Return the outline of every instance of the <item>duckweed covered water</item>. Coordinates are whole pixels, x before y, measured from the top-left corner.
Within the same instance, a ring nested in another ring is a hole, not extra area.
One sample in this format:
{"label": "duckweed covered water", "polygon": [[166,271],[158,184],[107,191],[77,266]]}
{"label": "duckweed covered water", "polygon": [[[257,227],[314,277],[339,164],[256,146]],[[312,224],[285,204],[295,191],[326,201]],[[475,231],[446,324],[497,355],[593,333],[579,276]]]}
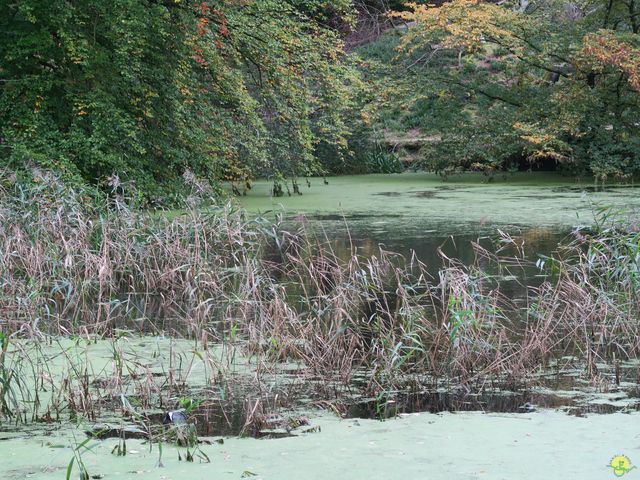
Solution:
{"label": "duckweed covered water", "polygon": [[[336,254],[342,258],[349,257],[354,245],[360,254],[367,256],[377,255],[380,247],[409,257],[415,254],[435,277],[446,262],[442,256],[457,260],[466,265],[474,263],[476,256],[472,241],[493,252],[502,246],[499,233],[503,232],[515,240],[528,260],[536,261],[540,255],[550,255],[560,242],[572,240],[571,232],[577,227],[592,225],[598,210],[609,208],[632,215],[640,210],[640,187],[623,184],[599,185],[588,179],[567,178],[554,173],[522,172],[505,176],[497,175],[490,183],[485,175],[470,173],[453,177],[445,181],[435,174],[419,173],[344,176],[325,179],[313,178],[298,181],[303,195],[271,197],[272,182],[264,180],[256,182],[246,196],[236,197],[236,201],[252,215],[262,215],[270,220],[283,215],[286,228],[311,230],[317,235],[319,241],[329,240]],[[523,269],[514,275],[499,278],[501,291],[511,298],[525,298],[527,286],[537,286],[542,280],[535,269]],[[489,265],[488,274],[495,273]]]}
{"label": "duckweed covered water", "polygon": [[[590,179],[576,179],[564,177],[554,173],[521,172],[497,177],[489,183],[484,175],[471,173],[453,177],[445,181],[435,174],[419,173],[344,176],[328,178],[309,178],[307,187],[304,180],[299,181],[302,195],[271,197],[272,182],[266,180],[255,182],[252,189],[246,191],[246,196],[236,197],[237,202],[251,214],[273,218],[281,214],[290,228],[312,229],[322,239],[330,239],[338,256],[346,257],[354,244],[362,255],[374,255],[379,247],[408,256],[414,253],[435,275],[443,263],[441,253],[469,265],[476,258],[471,242],[477,242],[485,248],[495,250],[499,230],[515,237],[529,259],[537,259],[538,254],[547,255],[577,227],[591,225],[598,210],[606,208],[631,214],[640,212],[640,188],[633,185],[597,185]],[[523,296],[523,287],[516,284],[510,286],[513,296]]]}
{"label": "duckweed covered water", "polygon": [[[626,455],[633,464],[640,461],[638,426],[640,419],[639,413],[626,414],[596,415],[580,418],[546,410],[541,412],[518,414],[484,414],[479,412],[409,415],[383,422],[372,420],[342,420],[330,415],[315,416],[313,423],[320,427],[320,432],[276,440],[226,439],[223,444],[200,445],[212,463],[187,463],[178,459],[179,454],[184,459],[185,449],[166,444],[162,448],[162,467],[158,467],[159,449],[138,440],[127,441],[128,454],[121,458],[110,453],[117,443],[116,439],[92,442],[82,456],[91,478],[118,479],[239,479],[244,478],[284,480],[295,479],[419,479],[559,479],[574,478],[599,480],[614,477],[610,462],[615,455]],[[13,438],[0,441],[3,479],[63,479],[76,441],[69,430],[54,437]]]}
{"label": "duckweed covered water", "polygon": [[399,239],[419,233],[447,235],[493,231],[497,227],[512,225],[529,228],[545,226],[564,229],[592,223],[594,209],[604,205],[636,211],[640,208],[640,189],[632,185],[618,185],[598,186],[591,180],[578,180],[547,173],[520,173],[503,178],[498,176],[491,183],[481,174],[466,174],[443,181],[436,175],[424,173],[405,173],[390,175],[364,175],[329,178],[326,185],[321,178],[309,178],[309,188],[301,180],[301,196],[270,197],[271,181],[259,181],[242,197],[237,197],[238,202],[250,212],[266,214],[282,212],[290,218],[302,214],[328,224],[346,219],[351,229],[366,232],[386,234],[387,238]]}
{"label": "duckweed covered water", "polygon": [[[602,378],[607,380],[606,389],[580,384],[582,369],[564,372],[553,381],[538,381],[539,388],[516,392],[494,388],[470,396],[456,389],[437,389],[374,399],[352,397],[342,417],[312,409],[313,383],[295,381],[297,365],[281,365],[280,372],[269,372],[271,389],[262,399],[277,412],[286,409],[294,416],[306,411],[317,433],[294,432],[295,437],[267,440],[228,437],[223,444],[208,441],[200,446],[212,463],[184,463],[185,449],[165,442],[159,467],[159,444],[128,438],[125,458],[110,454],[119,439],[92,440],[81,453],[91,478],[194,478],[330,479],[483,478],[612,478],[612,469],[607,466],[614,455],[624,454],[640,464],[637,379],[638,365],[622,366],[622,384],[612,388],[614,373],[601,369]],[[298,228],[312,228],[332,241],[337,253],[350,251],[351,241],[365,254],[374,254],[379,245],[406,255],[412,250],[436,272],[442,262],[437,249],[468,264],[475,257],[470,242],[478,240],[488,248],[498,228],[521,239],[529,256],[550,252],[575,226],[591,224],[595,209],[607,205],[635,212],[640,206],[637,188],[625,186],[596,187],[590,182],[578,182],[548,174],[520,174],[486,184],[482,175],[467,175],[442,182],[437,176],[424,174],[358,176],[310,180],[310,189],[300,181],[304,196],[269,197],[270,182],[257,182],[247,196],[237,199],[250,213],[266,215],[284,214],[288,224]],[[96,391],[97,418],[72,427],[73,412],[63,410],[57,418],[38,413],[45,422],[27,426],[5,422],[0,430],[0,478],[64,478],[75,447],[87,438],[85,432],[105,423],[133,427],[130,413],[119,407],[122,394],[159,429],[164,411],[175,408],[180,397],[196,398],[200,405],[189,414],[202,439],[216,435],[236,436],[243,428],[257,365],[228,346],[209,346],[216,362],[206,361],[193,342],[131,337],[114,341],[62,340],[29,357],[45,365],[24,382],[49,382],[48,394],[43,389],[38,400],[44,406],[66,379],[79,381],[75,388],[81,392],[80,372],[91,372],[90,384]],[[150,407],[143,406],[141,389],[150,387],[155,392]],[[504,293],[515,297],[523,292],[516,287]],[[427,411],[460,413],[408,414]]]}

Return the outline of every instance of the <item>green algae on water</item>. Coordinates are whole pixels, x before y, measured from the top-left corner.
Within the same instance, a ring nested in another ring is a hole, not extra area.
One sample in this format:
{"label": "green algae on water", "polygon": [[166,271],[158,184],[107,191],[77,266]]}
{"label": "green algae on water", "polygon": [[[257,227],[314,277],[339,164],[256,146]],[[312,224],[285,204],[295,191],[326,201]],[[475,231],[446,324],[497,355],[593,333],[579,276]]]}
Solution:
{"label": "green algae on water", "polygon": [[[480,412],[408,415],[382,422],[373,420],[342,420],[327,414],[312,419],[321,427],[321,432],[294,438],[263,440],[240,438],[227,439],[224,443],[201,446],[212,463],[190,463],[179,461],[178,452],[184,458],[184,449],[163,444],[162,467],[158,467],[158,448],[137,440],[128,441],[128,455],[120,457],[110,454],[118,439],[109,439],[97,443],[82,455],[90,475],[106,479],[200,480],[253,478],[267,480],[331,480],[347,478],[355,480],[460,479],[554,479],[578,478],[585,480],[599,480],[613,477],[608,462],[616,455],[627,455],[634,465],[640,463],[640,452],[637,445],[637,427],[640,417],[638,413],[630,414],[592,415],[586,418],[571,417],[559,412],[546,410],[534,413],[514,414],[485,414]],[[1,468],[2,478],[43,480],[64,478],[66,466],[72,454],[73,435],[68,431],[52,437],[11,439],[0,442]]]}
{"label": "green algae on water", "polygon": [[382,174],[330,177],[326,185],[322,178],[309,178],[310,188],[302,186],[302,195],[270,197],[271,182],[257,181],[245,197],[237,197],[238,203],[253,214],[283,213],[290,217],[301,214],[313,217],[327,215],[344,216],[350,221],[365,216],[369,220],[385,222],[399,220],[406,223],[417,220],[422,224],[453,226],[484,225],[572,226],[592,223],[594,209],[598,206],[607,205],[617,208],[637,210],[640,205],[639,189],[625,185],[595,186],[592,180],[577,181],[556,174],[523,172],[509,175],[504,179],[498,175],[493,182],[485,183],[488,178],[480,174],[465,174],[443,181],[438,175],[423,173]]}

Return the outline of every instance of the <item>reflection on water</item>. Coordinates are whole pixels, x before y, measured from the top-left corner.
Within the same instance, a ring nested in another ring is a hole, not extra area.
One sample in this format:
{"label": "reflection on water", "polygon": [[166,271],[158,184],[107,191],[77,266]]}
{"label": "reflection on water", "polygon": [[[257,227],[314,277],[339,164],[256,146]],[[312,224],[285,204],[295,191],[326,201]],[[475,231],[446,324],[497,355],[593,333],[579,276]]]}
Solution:
{"label": "reflection on water", "polygon": [[[582,392],[573,390],[575,379],[570,375],[547,378],[543,383],[552,389],[492,389],[469,392],[462,390],[425,389],[388,392],[379,398],[346,397],[340,413],[342,417],[373,419],[391,418],[399,414],[422,412],[438,413],[443,412],[478,411],[501,413],[528,413],[541,409],[558,409],[575,416],[640,411],[640,393],[637,389],[602,392]],[[305,385],[300,388],[283,391],[279,394],[262,397],[253,395],[247,392],[224,399],[203,401],[196,409],[186,415],[188,422],[196,427],[197,434],[201,436],[232,436],[242,434],[275,438],[271,429],[286,429],[283,436],[296,435],[299,431],[288,433],[287,423],[299,416],[299,409],[307,409],[313,406],[328,406],[329,402],[310,402],[311,394],[310,385]],[[248,411],[263,418],[264,431],[248,429]],[[163,414],[149,414],[149,419],[156,428],[160,427]],[[635,372],[630,368],[625,368],[624,377],[630,381]],[[260,399],[258,415],[252,406],[251,399]]]}
{"label": "reflection on water", "polygon": [[[303,229],[314,234],[319,241],[328,243],[339,258],[348,259],[354,246],[359,255],[366,257],[378,256],[380,249],[400,254],[409,262],[413,256],[426,265],[428,271],[437,281],[439,270],[447,266],[448,259],[467,265],[478,265],[486,274],[497,275],[496,265],[477,255],[473,243],[491,252],[501,251],[501,256],[516,256],[534,263],[542,255],[550,255],[561,241],[571,239],[571,229],[564,227],[537,226],[533,227],[511,226],[491,226],[479,224],[471,224],[465,227],[431,222],[422,222],[418,219],[404,216],[391,216],[355,215],[344,217],[333,215],[316,215],[309,217],[299,216],[287,222],[285,226],[292,229]],[[530,266],[503,272],[498,278],[502,293],[509,298],[524,298],[527,286],[538,286],[542,279],[538,270]],[[508,247],[499,232],[509,236],[514,243]]]}
{"label": "reflection on water", "polygon": [[622,411],[628,412],[640,410],[640,401],[632,396],[624,407],[614,403],[580,401],[574,398],[554,394],[549,392],[541,393],[531,391],[517,392],[503,391],[491,393],[474,393],[431,392],[411,393],[399,395],[392,400],[370,399],[354,403],[349,407],[348,416],[354,418],[377,418],[392,417],[400,413],[428,412],[433,413],[467,411],[476,411],[510,413],[528,413],[541,408],[560,409],[577,416],[581,416],[592,413],[604,414]]}

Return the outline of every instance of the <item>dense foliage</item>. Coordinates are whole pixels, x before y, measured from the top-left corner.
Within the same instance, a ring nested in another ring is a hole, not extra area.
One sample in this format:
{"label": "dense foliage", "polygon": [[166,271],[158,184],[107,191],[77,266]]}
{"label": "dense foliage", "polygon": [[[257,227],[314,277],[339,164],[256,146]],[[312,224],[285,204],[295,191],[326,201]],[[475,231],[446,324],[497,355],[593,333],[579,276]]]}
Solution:
{"label": "dense foliage", "polygon": [[294,176],[322,172],[326,168],[317,152],[319,144],[332,159],[349,157],[349,131],[360,121],[356,103],[362,100],[362,88],[357,73],[344,54],[338,33],[328,25],[327,17],[349,22],[351,2],[311,0],[210,1],[176,0],[0,0],[0,161],[15,169],[33,165],[54,169],[70,179],[104,184],[113,173],[135,182],[148,199],[167,202],[180,190],[184,173],[191,172],[216,184],[223,179],[245,180],[255,175]]}
{"label": "dense foliage", "polygon": [[40,0],[0,0],[0,164],[27,172],[34,166],[55,170],[66,179],[112,187],[114,177],[135,182],[145,202],[172,203],[184,193],[185,177],[206,179],[215,188],[223,179],[243,183],[258,175],[272,178],[276,187],[284,179],[313,174],[399,171],[397,151],[404,144],[421,147],[416,164],[445,174],[466,168],[490,172],[538,164],[606,178],[623,178],[640,173],[640,9],[635,0],[526,0],[498,2],[459,0],[402,4],[399,0]]}
{"label": "dense foliage", "polygon": [[640,173],[640,6],[633,0],[591,0],[575,2],[550,0],[490,3],[473,0],[454,0],[440,6],[411,4],[411,11],[396,14],[411,26],[407,29],[394,31],[376,44],[361,48],[360,53],[370,61],[369,76],[395,78],[390,87],[382,92],[378,103],[386,106],[380,123],[385,128],[393,130],[419,129],[423,136],[430,135],[439,141],[424,142],[420,158],[421,165],[446,173],[461,168],[475,168],[488,171],[537,163],[578,173],[591,173],[601,178],[624,177]]}

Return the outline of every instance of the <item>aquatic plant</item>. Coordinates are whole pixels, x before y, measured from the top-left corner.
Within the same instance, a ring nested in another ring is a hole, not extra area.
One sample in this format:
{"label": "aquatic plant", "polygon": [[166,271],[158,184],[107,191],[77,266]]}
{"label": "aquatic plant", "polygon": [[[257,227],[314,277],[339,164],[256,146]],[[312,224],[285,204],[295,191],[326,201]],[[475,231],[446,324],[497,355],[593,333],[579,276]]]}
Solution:
{"label": "aquatic plant", "polygon": [[[0,400],[6,418],[54,421],[64,415],[97,419],[102,411],[117,409],[152,435],[151,417],[131,413],[165,407],[183,397],[199,398],[191,379],[195,366],[202,366],[202,386],[228,403],[236,396],[252,398],[243,413],[245,433],[256,434],[299,387],[299,381],[308,383],[305,397],[339,406],[354,391],[378,399],[382,410],[400,391],[447,384],[480,391],[489,382],[521,384],[533,382],[535,373],[554,363],[558,369],[583,364],[585,376],[595,383],[602,382],[603,363],[620,381],[620,361],[637,358],[640,347],[638,283],[639,235],[637,225],[601,215],[592,230],[581,230],[552,256],[533,263],[524,258],[519,240],[502,234],[494,252],[475,245],[478,262],[468,266],[441,254],[443,264],[436,279],[415,256],[406,258],[383,249],[364,257],[354,247],[348,256],[337,256],[326,237],[303,224],[293,232],[278,223],[250,219],[228,206],[204,209],[194,200],[179,214],[144,212],[130,207],[123,185],[110,196],[93,202],[90,194],[67,187],[45,172],[40,182],[26,184],[4,174],[0,199],[2,350],[0,354]],[[495,272],[542,268],[546,281],[529,291],[524,307],[503,293],[499,276],[487,274],[487,264],[496,264]],[[174,340],[148,353],[134,343],[137,334],[189,340],[190,349]],[[109,366],[96,368],[91,352],[100,337]],[[250,364],[250,379],[245,375],[242,394],[234,393],[240,384],[239,360]],[[296,366],[286,376],[281,373],[283,364]],[[122,405],[123,395],[136,405]]]}
{"label": "aquatic plant", "polygon": [[76,465],[79,472],[79,480],[88,480],[91,478],[83,458],[83,454],[87,452],[91,452],[95,445],[90,443],[93,439],[90,437],[76,443],[73,447],[73,455],[67,466],[66,473],[66,480],[71,480],[74,468],[74,464]]}

